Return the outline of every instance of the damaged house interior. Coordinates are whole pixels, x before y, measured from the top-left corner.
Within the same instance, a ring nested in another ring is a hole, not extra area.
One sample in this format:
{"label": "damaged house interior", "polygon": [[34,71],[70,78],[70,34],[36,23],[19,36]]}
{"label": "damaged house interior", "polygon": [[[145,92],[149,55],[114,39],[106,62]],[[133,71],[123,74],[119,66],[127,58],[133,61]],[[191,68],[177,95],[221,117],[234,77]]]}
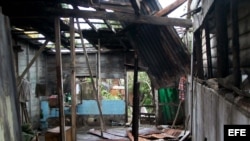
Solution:
{"label": "damaged house interior", "polygon": [[222,141],[228,139],[226,135],[228,127],[243,127],[238,125],[250,125],[250,56],[250,17],[250,1],[246,0],[21,0],[1,0],[0,6],[0,141],[95,141],[99,140],[140,141]]}

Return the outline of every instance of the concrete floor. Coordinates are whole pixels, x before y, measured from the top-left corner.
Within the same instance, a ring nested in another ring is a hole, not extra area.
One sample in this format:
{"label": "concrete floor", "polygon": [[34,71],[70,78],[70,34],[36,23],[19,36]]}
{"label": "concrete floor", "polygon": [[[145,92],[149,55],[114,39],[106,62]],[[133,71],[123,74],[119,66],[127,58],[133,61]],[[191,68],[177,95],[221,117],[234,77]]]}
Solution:
{"label": "concrete floor", "polygon": [[[87,132],[90,130],[95,130],[100,131],[100,127],[82,127],[77,130],[77,141],[93,141],[106,140],[108,140],[103,138],[96,135],[94,135]],[[128,138],[123,141],[125,141],[125,140],[129,141],[128,137],[126,137],[126,133],[127,127],[119,126],[112,126],[114,127],[109,126],[108,128],[107,126],[105,131],[112,134],[112,133],[116,134],[114,133],[119,133],[121,136],[121,138]]]}
{"label": "concrete floor", "polygon": [[[111,139],[105,139],[96,135],[88,133],[91,129],[97,131],[95,130],[100,131],[100,127],[98,126],[84,126],[86,127],[81,127],[77,129],[77,141],[107,141]],[[117,135],[119,134],[118,138],[113,138],[112,140],[129,141],[129,138],[127,136],[127,130],[131,129],[131,127],[117,126],[106,126],[106,130],[105,131],[104,136],[109,135],[107,136],[111,135],[111,138],[114,134]],[[45,141],[44,134],[46,133],[42,133],[42,134],[38,136],[38,141]],[[150,127],[154,127],[154,125],[142,125],[144,126],[139,128]]]}

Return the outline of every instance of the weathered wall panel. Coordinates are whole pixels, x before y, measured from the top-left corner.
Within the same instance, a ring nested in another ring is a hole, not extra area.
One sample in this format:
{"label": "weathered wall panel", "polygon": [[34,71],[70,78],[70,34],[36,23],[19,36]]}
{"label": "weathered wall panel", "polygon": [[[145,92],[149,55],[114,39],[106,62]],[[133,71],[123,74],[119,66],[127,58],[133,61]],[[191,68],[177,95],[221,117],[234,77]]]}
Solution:
{"label": "weathered wall panel", "polygon": [[[101,54],[101,78],[124,78],[125,76],[125,64],[124,66],[125,60],[124,62],[125,57],[120,57],[124,54],[117,52],[113,53],[105,53]],[[51,93],[55,90],[56,84],[56,77],[55,60],[55,56],[53,55],[48,55],[47,58],[47,75],[48,80],[47,85],[48,91],[48,95],[53,94]],[[86,62],[85,56],[82,54],[77,54],[76,57],[76,76],[90,76],[88,66]],[[64,74],[66,74],[70,75],[71,68],[70,65],[70,59],[71,61],[70,55],[68,55],[64,54],[63,56],[62,54],[62,70]],[[88,54],[88,58],[93,76],[96,76],[97,72],[97,55],[95,54]]]}
{"label": "weathered wall panel", "polygon": [[[215,0],[192,0],[191,6],[191,10],[194,10],[199,7],[202,7],[202,12],[198,12],[200,13],[193,16],[194,19],[193,22],[193,26],[194,30],[196,30],[202,25],[203,21],[205,18],[205,16],[208,12],[214,1]],[[201,3],[198,3],[199,2]]]}
{"label": "weathered wall panel", "polygon": [[12,51],[11,53],[12,48],[10,31],[9,22],[7,18],[0,13],[0,61],[1,59],[0,66],[0,141],[19,141],[21,138],[21,130],[20,125],[18,121],[17,98],[16,100],[17,94],[17,92],[15,78],[14,65],[12,57]]}
{"label": "weathered wall panel", "polygon": [[[193,104],[191,99],[192,94],[191,87],[188,87],[187,99],[185,105],[190,108],[186,108],[186,113],[193,113],[193,125],[192,123],[193,139],[195,141],[201,141],[205,140],[205,138],[209,141],[224,141],[224,125],[227,124],[235,124],[235,125],[239,124],[250,125],[250,114],[249,107],[242,108],[241,102],[243,98],[238,97],[238,101],[233,99],[233,93],[220,93],[204,85],[194,82]],[[192,111],[192,107],[187,105],[193,105],[193,109]],[[189,128],[191,131],[190,127]]]}
{"label": "weathered wall panel", "polygon": [[[245,0],[239,3],[239,32],[240,52],[240,64],[241,68],[248,69],[249,71],[250,67],[250,64],[248,60],[250,59],[249,52],[250,54],[250,44],[249,40],[250,36],[250,10],[246,9],[246,5],[250,5],[250,3],[248,2],[244,2]],[[217,71],[217,48],[216,35],[211,33],[210,34],[211,56],[212,62],[212,66],[213,77],[216,77]],[[229,48],[229,55],[228,53],[229,60],[230,74],[233,68],[232,64],[233,60],[232,53],[232,30],[231,19],[229,16],[228,21],[228,28]],[[202,45],[203,61],[204,71],[204,75],[206,75],[208,70],[207,67],[207,59],[206,52],[207,54],[206,48],[205,31],[206,30],[202,29]],[[212,30],[214,29],[209,29]]]}
{"label": "weathered wall panel", "polygon": [[[250,40],[249,42],[250,34],[250,12],[249,8],[244,8],[247,4],[249,7],[250,3],[250,2],[246,3],[239,3],[239,33],[240,51],[240,66],[245,69],[250,69],[250,61],[249,63],[250,55]],[[229,49],[232,50],[232,30],[231,22],[229,22],[228,33],[229,39]],[[231,51],[229,55],[230,59],[230,62],[232,62],[232,51]]]}
{"label": "weathered wall panel", "polygon": [[[40,121],[40,103],[39,96],[36,96],[36,85],[39,84],[46,84],[46,58],[44,54],[41,54],[35,61],[27,73],[24,77],[26,79],[30,82],[30,91],[31,93],[28,101],[26,102],[30,119],[31,122],[33,126],[33,128],[37,129],[39,127]],[[23,50],[23,51],[18,53],[18,59],[19,75],[21,75],[33,58],[38,50],[31,46],[26,42],[24,42],[16,41],[16,44],[20,46]]]}

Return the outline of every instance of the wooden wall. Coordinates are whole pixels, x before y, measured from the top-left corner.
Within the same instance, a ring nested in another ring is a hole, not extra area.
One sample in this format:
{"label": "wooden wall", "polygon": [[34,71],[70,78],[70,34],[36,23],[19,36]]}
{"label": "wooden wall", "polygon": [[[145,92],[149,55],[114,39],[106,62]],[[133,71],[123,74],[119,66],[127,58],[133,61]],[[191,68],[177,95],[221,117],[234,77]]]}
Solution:
{"label": "wooden wall", "polygon": [[15,78],[15,74],[12,55],[12,47],[10,31],[9,20],[3,15],[2,15],[0,11],[0,66],[0,140],[3,141],[16,141],[20,140],[21,136],[21,131],[18,113],[19,113],[17,102],[17,92]]}
{"label": "wooden wall", "polygon": [[[30,68],[29,70],[24,77],[30,84],[30,92],[29,99],[26,103],[27,105],[27,109],[29,114],[30,120],[34,128],[38,128],[40,123],[40,101],[39,96],[36,92],[36,88],[37,84],[42,85],[46,85],[46,58],[44,54],[41,54],[36,60]],[[22,47],[20,48],[24,51],[18,52],[18,60],[17,64],[18,68],[18,72],[19,76],[21,75],[33,58],[38,50],[33,47],[26,42],[22,41],[14,41],[16,46],[17,45]],[[44,95],[46,95],[45,92]]]}
{"label": "wooden wall", "polygon": [[[236,95],[234,91],[226,91],[226,93],[222,92],[224,91],[217,90],[218,86],[215,82],[214,85],[206,85],[210,83],[201,83],[195,80],[193,80],[189,76],[189,85],[186,96],[185,106],[186,116],[191,115],[191,123],[189,128],[193,133],[192,140],[223,140],[223,126],[227,124],[244,124],[248,125],[250,120],[249,119],[249,98],[241,96]],[[213,25],[214,19],[213,14],[210,13],[210,15],[205,15],[208,17],[207,20],[200,24],[195,31],[195,35],[200,34],[195,38],[199,45],[195,45],[195,49],[202,49],[195,52],[194,51],[197,63],[200,60],[202,65],[198,66],[205,72],[201,71],[203,76],[207,76],[208,74],[209,67],[211,67],[212,73],[212,78],[218,78],[217,73],[219,66],[217,65],[218,61],[219,52],[216,52],[220,42],[217,42],[218,33],[215,28],[217,26]],[[239,40],[240,54],[240,69],[250,70],[250,10],[249,8],[250,4],[250,0],[240,0],[238,7]],[[230,7],[228,7],[227,14],[227,23],[225,27],[227,27],[228,37],[228,54],[225,55],[229,57],[229,63],[228,68],[229,74],[233,74],[233,51],[232,36],[233,38],[232,29],[232,23],[231,16],[232,12]],[[210,45],[211,59],[211,66],[208,65],[208,45]],[[210,31],[208,36],[206,36],[206,26],[209,25],[209,29]],[[198,59],[200,53],[202,55],[201,59]],[[207,79],[202,77],[198,77],[202,79]],[[214,9],[212,6],[212,13]]]}
{"label": "wooden wall", "polygon": [[[209,20],[203,23],[198,30],[202,31],[201,32],[201,37],[202,59],[204,74],[205,78],[208,78],[217,77],[217,56],[218,58],[217,49],[217,43],[215,30],[215,26],[210,26],[209,31],[209,36],[206,40],[206,24],[211,24],[211,23],[215,24],[213,20],[209,18]],[[250,11],[248,7],[246,6],[250,6],[250,2],[247,2],[247,0],[243,0],[239,2],[238,13],[239,33],[240,55],[240,66],[241,70],[245,70],[249,71],[250,69],[250,61],[249,63],[250,55],[250,24]],[[229,7],[227,22],[228,26],[227,30],[228,34],[228,48],[229,70],[229,74],[231,74],[233,70],[233,61],[232,40],[232,27],[230,14],[231,12]],[[211,54],[211,58],[208,57],[208,46],[207,42],[209,42],[210,50]],[[209,72],[209,67],[211,70],[211,75],[210,77],[208,76]],[[209,59],[211,59],[211,65],[207,64]]]}
{"label": "wooden wall", "polygon": [[[239,3],[238,15],[239,19],[238,24],[239,22],[239,33],[240,51],[240,65],[242,69],[246,69],[250,70],[250,31],[250,8],[249,10],[250,2],[247,0],[241,0]],[[232,25],[230,20],[229,18],[228,27],[229,46],[229,54],[230,62],[232,62]],[[230,63],[230,68],[232,68],[232,63]]]}
{"label": "wooden wall", "polygon": [[[125,78],[125,71],[124,58],[125,60],[124,54],[117,52],[110,53],[112,52],[108,53],[101,54],[101,78]],[[55,69],[56,64],[55,55],[48,55],[47,58],[47,81],[48,95],[52,94],[56,89],[55,90],[56,84],[56,67]],[[81,77],[90,76],[88,68],[85,57],[83,54],[77,54],[76,57],[76,75],[77,77]],[[62,72],[70,77],[70,73],[71,69],[70,64],[71,59],[69,54],[65,54],[63,55],[62,56]],[[91,69],[93,76],[97,76],[97,54],[88,54],[89,61]]]}

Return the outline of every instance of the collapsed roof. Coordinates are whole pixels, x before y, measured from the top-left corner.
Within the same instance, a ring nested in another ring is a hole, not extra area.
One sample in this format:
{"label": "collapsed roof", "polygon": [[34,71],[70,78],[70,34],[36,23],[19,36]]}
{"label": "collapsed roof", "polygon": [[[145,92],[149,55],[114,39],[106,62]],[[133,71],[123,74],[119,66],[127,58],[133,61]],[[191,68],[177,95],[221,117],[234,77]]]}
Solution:
{"label": "collapsed roof", "polygon": [[[147,71],[153,83],[156,88],[164,87],[179,76],[189,72],[190,56],[186,46],[182,41],[175,27],[182,27],[184,30],[193,25],[189,19],[168,18],[166,15],[159,12],[162,8],[157,0],[72,0],[9,0],[0,2],[0,6],[3,14],[9,17],[11,26],[12,38],[27,41],[36,47],[40,47],[46,42],[46,53],[54,53],[55,32],[54,23],[55,17],[60,17],[61,40],[62,52],[70,52],[70,44],[69,21],[70,16],[74,18],[74,25],[77,32],[75,32],[75,39],[76,51],[82,51],[82,46],[79,33],[82,33],[84,40],[84,45],[88,52],[95,51],[99,43],[103,50],[130,52],[136,50],[140,60],[144,66],[148,68]],[[177,0],[183,2],[186,0]]]}

